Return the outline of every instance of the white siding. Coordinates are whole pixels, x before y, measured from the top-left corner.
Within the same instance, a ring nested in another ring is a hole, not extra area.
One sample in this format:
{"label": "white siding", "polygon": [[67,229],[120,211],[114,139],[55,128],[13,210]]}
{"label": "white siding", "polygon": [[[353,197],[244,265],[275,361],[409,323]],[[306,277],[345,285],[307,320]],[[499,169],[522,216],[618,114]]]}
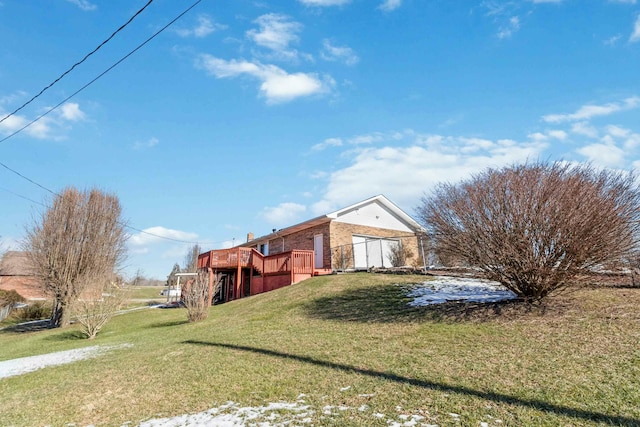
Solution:
{"label": "white siding", "polygon": [[334,221],[344,223],[402,231],[410,232],[414,231],[408,225],[377,201],[372,201],[371,203],[352,210],[340,213]]}

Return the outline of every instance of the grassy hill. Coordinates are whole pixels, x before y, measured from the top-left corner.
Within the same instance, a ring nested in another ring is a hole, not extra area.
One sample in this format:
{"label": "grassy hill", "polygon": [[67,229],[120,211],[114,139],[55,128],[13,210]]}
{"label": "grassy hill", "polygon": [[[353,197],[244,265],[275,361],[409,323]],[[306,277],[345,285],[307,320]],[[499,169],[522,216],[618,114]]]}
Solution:
{"label": "grassy hill", "polygon": [[[75,425],[135,426],[149,419],[197,413],[215,408],[218,414],[263,414],[251,421],[277,425],[358,426],[420,425],[461,426],[544,426],[640,425],[640,289],[587,288],[552,299],[542,307],[513,302],[486,305],[449,303],[435,308],[409,308],[403,289],[426,278],[414,276],[385,276],[364,274],[318,277],[287,288],[213,307],[207,321],[188,325],[183,309],[145,310],[116,317],[94,341],[83,340],[74,328],[23,333],[0,331],[0,360],[96,345],[117,346],[98,357],[0,380],[0,426]],[[274,402],[289,402],[270,412],[263,408]],[[254,409],[242,412],[238,407]]]}

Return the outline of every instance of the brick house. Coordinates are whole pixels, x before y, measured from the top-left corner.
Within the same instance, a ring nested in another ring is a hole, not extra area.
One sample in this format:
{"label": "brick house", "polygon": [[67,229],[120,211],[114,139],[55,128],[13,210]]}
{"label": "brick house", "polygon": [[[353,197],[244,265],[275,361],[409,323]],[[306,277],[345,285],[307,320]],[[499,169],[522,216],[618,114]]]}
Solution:
{"label": "brick house", "polygon": [[409,255],[404,264],[417,264],[422,254],[418,236],[424,230],[419,224],[383,195],[379,195],[330,213],[281,229],[255,239],[252,233],[247,234],[247,242],[230,249],[208,251],[199,256],[199,267],[210,269],[210,288],[216,287],[216,302],[222,302],[271,290],[304,280],[312,276],[347,270],[364,270],[374,267],[390,267],[392,251],[401,246]]}
{"label": "brick house", "polygon": [[0,289],[5,290],[14,290],[28,300],[41,300],[47,298],[38,281],[33,275],[31,271],[31,264],[26,253],[19,251],[7,251],[2,257],[0,261]]}

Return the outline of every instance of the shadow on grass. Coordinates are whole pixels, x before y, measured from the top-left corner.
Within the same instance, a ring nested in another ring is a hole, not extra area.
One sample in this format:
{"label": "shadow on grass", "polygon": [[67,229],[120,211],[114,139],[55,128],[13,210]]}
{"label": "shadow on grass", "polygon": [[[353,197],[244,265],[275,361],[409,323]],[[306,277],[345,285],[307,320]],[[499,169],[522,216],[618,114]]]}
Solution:
{"label": "shadow on grass", "polygon": [[88,339],[86,335],[80,331],[66,331],[44,338],[45,340],[50,341],[63,341],[84,340]]}
{"label": "shadow on grass", "polygon": [[189,322],[186,320],[177,320],[175,321],[160,322],[149,325],[152,328],[157,328],[172,327],[186,324]]}
{"label": "shadow on grass", "polygon": [[306,363],[340,371],[348,372],[414,386],[446,393],[453,393],[476,397],[494,402],[530,408],[536,410],[568,417],[615,425],[640,426],[640,420],[623,416],[602,414],[602,413],[553,404],[540,400],[520,398],[495,392],[477,390],[463,386],[450,385],[445,383],[412,378],[387,372],[382,372],[308,357],[261,348],[222,343],[191,340],[186,340],[181,343],[195,345],[208,346],[265,355],[277,358],[296,361]]}
{"label": "shadow on grass", "polygon": [[24,333],[35,332],[50,329],[50,322],[47,318],[46,320],[41,320],[26,322],[10,326],[5,327],[1,332],[12,333]]}
{"label": "shadow on grass", "polygon": [[392,322],[441,321],[457,322],[464,321],[488,321],[496,319],[503,319],[524,314],[545,314],[547,307],[543,304],[534,304],[520,300],[508,300],[490,303],[456,302],[450,302],[420,307],[413,307],[408,304],[412,300],[406,297],[407,289],[412,285],[399,285],[389,284],[363,289],[348,289],[339,294],[316,299],[306,304],[304,308],[306,315],[312,318],[324,320],[334,320],[360,322],[371,322],[388,323]]}

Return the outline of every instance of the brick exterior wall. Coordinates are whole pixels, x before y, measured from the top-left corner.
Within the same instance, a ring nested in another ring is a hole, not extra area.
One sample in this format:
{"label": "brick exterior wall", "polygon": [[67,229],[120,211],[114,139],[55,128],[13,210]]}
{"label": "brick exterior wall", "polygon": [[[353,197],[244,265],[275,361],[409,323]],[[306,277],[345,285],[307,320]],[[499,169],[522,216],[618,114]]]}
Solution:
{"label": "brick exterior wall", "polygon": [[296,249],[301,250],[314,250],[314,236],[318,234],[323,234],[323,253],[324,257],[323,264],[323,268],[331,268],[331,255],[329,250],[330,246],[330,223],[326,223],[313,227],[282,237],[277,237],[269,241],[269,254],[274,254],[289,251]]}
{"label": "brick exterior wall", "polygon": [[46,296],[38,282],[35,278],[26,276],[0,276],[0,289],[5,290],[14,290],[20,294],[20,295],[29,300],[35,300],[46,299]]}
{"label": "brick exterior wall", "polygon": [[[272,238],[269,242],[269,255],[295,250],[314,250],[314,235],[323,234],[323,269],[341,269],[341,257],[350,260],[344,268],[353,268],[353,259],[351,251],[352,239],[353,234],[366,236],[388,238],[398,238],[402,241],[402,245],[410,250],[413,256],[407,260],[407,264],[414,264],[420,257],[420,253],[417,238],[414,233],[344,223],[332,221],[281,237]],[[343,247],[342,253],[339,247]]]}

